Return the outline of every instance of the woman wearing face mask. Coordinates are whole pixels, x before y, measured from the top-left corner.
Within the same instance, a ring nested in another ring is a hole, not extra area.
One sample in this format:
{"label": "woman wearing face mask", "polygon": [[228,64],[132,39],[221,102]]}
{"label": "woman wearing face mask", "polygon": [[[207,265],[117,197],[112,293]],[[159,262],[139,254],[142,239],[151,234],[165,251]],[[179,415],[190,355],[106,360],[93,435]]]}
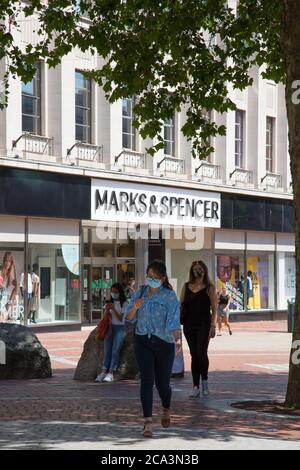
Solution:
{"label": "woman wearing face mask", "polygon": [[110,332],[104,341],[104,355],[102,371],[95,380],[97,382],[110,382],[114,380],[114,374],[118,368],[119,360],[119,356],[125,337],[125,318],[124,314],[127,303],[122,285],[118,283],[114,283],[111,288],[111,298],[105,307],[105,315],[111,315],[112,325]]}
{"label": "woman wearing face mask", "polygon": [[179,301],[168,280],[165,264],[161,261],[152,261],[147,268],[147,285],[140,288],[134,294],[126,310],[127,321],[136,322],[135,337],[135,353],[141,377],[141,389],[140,394],[144,418],[144,437],[152,437],[152,421],[153,387],[155,382],[162,404],[162,412],[161,421],[162,427],[167,428],[170,424],[171,389],[170,384],[171,375],[175,354],[181,351],[179,311]]}
{"label": "woman wearing face mask", "polygon": [[208,371],[209,367],[208,348],[210,338],[214,338],[216,328],[218,299],[216,290],[208,275],[208,269],[204,262],[200,261],[193,262],[189,272],[189,280],[184,286],[181,293],[180,299],[184,309],[183,330],[189,346],[192,361],[191,365],[193,381],[193,390],[190,397],[196,398],[200,396],[200,376],[202,380],[202,391],[203,395],[208,395]]}

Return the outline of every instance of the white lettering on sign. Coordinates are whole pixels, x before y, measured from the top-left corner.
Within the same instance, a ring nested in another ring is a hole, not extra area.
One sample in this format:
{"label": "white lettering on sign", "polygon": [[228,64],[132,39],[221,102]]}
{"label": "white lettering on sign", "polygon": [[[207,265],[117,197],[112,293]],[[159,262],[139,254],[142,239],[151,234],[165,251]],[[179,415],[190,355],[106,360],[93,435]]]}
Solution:
{"label": "white lettering on sign", "polygon": [[129,184],[125,182],[103,181],[92,179],[91,204],[92,219],[96,220],[144,223],[154,223],[168,225],[179,225],[201,227],[220,227],[221,208],[220,203],[220,194],[193,190],[186,190],[183,194],[179,189],[171,188],[156,187],[148,185],[134,184]]}

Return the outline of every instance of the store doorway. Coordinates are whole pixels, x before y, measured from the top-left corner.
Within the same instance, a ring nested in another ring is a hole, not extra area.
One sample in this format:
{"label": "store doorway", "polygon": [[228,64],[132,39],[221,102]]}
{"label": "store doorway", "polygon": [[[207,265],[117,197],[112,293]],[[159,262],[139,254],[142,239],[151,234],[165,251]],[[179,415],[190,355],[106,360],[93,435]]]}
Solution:
{"label": "store doorway", "polygon": [[92,294],[92,316],[93,320],[101,318],[105,301],[110,298],[110,293],[111,287],[114,281],[114,267],[106,265],[104,266],[92,266],[92,282],[91,286]]}
{"label": "store doorway", "polygon": [[85,265],[84,268],[83,305],[84,311],[83,313],[84,321],[91,323],[101,319],[103,312],[105,301],[110,298],[111,286],[116,282],[120,283],[123,287],[125,292],[126,293],[129,282],[135,278],[135,264],[133,260],[117,259],[108,263],[89,265]]}

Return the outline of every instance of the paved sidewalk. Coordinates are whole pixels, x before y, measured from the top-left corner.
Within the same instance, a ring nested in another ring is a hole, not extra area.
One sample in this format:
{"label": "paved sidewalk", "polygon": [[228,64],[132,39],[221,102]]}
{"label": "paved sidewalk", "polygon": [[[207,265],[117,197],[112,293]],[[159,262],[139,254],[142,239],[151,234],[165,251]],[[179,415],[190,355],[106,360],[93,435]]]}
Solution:
{"label": "paved sidewalk", "polygon": [[243,411],[233,408],[229,405],[234,401],[260,399],[283,400],[287,381],[287,368],[291,337],[286,331],[286,322],[258,322],[254,323],[233,323],[233,337],[226,332],[212,341],[210,347],[210,398],[188,399],[191,386],[190,361],[186,343],[184,347],[185,353],[186,373],[184,379],[173,379],[172,426],[168,429],[161,429],[159,419],[160,406],[156,395],[154,410],[154,439],[144,439],[141,434],[142,422],[139,398],[139,384],[134,381],[101,384],[76,382],[71,379],[85,340],[90,332],[90,327],[78,332],[38,334],[39,338],[51,355],[54,375],[52,379],[23,381],[0,381],[0,449],[73,449],[118,450],[151,449],[160,450],[179,449],[300,449],[300,418]]}

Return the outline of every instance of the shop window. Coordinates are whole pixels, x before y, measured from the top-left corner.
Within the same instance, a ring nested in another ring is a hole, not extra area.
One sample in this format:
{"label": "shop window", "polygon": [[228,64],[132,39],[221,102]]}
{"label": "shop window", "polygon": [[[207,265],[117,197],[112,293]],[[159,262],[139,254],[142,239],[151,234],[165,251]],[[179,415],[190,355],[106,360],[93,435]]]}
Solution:
{"label": "shop window", "polygon": [[[277,290],[278,308],[282,310],[286,310],[288,305],[288,301],[294,299],[296,294],[296,259],[294,253],[277,252]],[[284,278],[284,283],[282,282]]]}
{"label": "shop window", "polygon": [[228,292],[231,296],[230,310],[244,310],[244,297],[245,291],[244,268],[243,254],[227,254],[225,253],[216,255],[216,264],[215,268],[216,276],[216,287],[219,293],[224,285],[226,287]]}
{"label": "shop window", "polygon": [[247,255],[247,285],[248,295],[247,306],[248,310],[254,309],[257,310],[274,308],[274,295],[275,287],[274,264],[274,253],[266,254],[256,254]]}
{"label": "shop window", "polygon": [[296,292],[296,260],[295,255],[291,255],[287,254],[285,256],[285,271],[284,275],[285,281],[284,287],[285,285],[285,293],[284,297],[286,302],[291,299],[295,298]]}
{"label": "shop window", "polygon": [[117,257],[129,258],[133,258],[135,255],[135,241],[131,239],[129,239],[128,242],[120,244],[117,245]]}
{"label": "shop window", "polygon": [[32,297],[29,304],[29,320],[37,323],[41,323],[57,321],[79,321],[80,303],[79,256],[79,244],[30,244],[29,247],[30,272],[32,280]]}
{"label": "shop window", "polygon": [[113,243],[106,243],[108,244],[98,243],[100,244],[93,243],[92,248],[92,256],[96,258],[99,257],[112,258],[114,249],[113,248]]}

